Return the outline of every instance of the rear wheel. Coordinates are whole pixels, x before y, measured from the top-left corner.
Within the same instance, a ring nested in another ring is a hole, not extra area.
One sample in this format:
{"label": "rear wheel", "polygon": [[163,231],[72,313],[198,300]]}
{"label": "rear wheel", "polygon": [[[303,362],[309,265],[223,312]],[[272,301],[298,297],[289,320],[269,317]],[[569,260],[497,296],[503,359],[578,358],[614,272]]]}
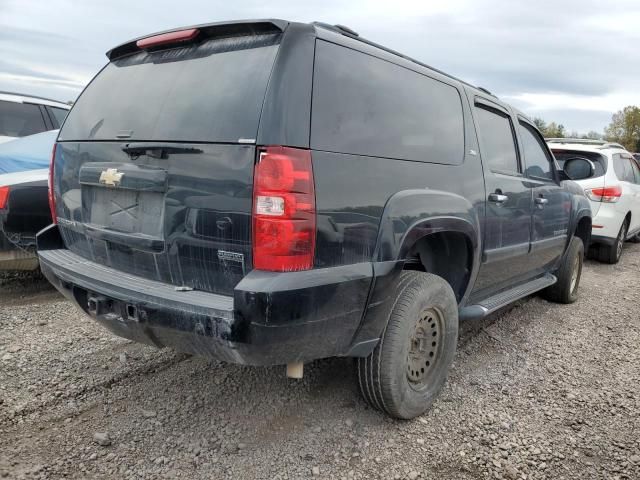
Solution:
{"label": "rear wheel", "polygon": [[545,298],[551,301],[568,304],[576,301],[578,296],[578,289],[582,271],[584,256],[584,245],[582,240],[578,237],[574,236],[571,241],[561,265],[556,273],[557,277],[557,282],[543,291],[542,294]]}
{"label": "rear wheel", "polygon": [[445,382],[449,368],[454,358],[458,333],[458,311],[456,297],[449,284],[440,277],[431,274],[413,271],[404,271],[397,287],[395,302],[380,342],[368,357],[356,359],[360,391],[370,405],[396,418],[409,419],[420,415],[431,406]]}
{"label": "rear wheel", "polygon": [[597,259],[602,262],[612,264],[618,263],[621,257],[623,246],[625,242],[629,224],[627,219],[625,219],[615,240],[612,245],[597,245]]}

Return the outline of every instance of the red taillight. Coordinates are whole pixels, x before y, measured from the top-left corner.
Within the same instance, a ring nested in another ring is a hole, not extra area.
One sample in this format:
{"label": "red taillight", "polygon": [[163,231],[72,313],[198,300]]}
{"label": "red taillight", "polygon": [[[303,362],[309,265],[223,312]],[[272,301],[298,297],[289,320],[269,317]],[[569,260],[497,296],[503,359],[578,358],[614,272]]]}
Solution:
{"label": "red taillight", "polygon": [[54,185],[54,167],[56,152],[56,148],[57,144],[54,143],[50,165],[48,181],[48,196],[50,211],[53,223],[57,224],[56,206],[55,202]]}
{"label": "red taillight", "polygon": [[189,29],[161,34],[145,38],[137,41],[136,46],[142,49],[164,45],[187,42],[193,40],[199,33],[199,29],[193,28]]}
{"label": "red taillight", "polygon": [[0,210],[2,210],[6,208],[8,202],[10,190],[10,186],[0,186]]}
{"label": "red taillight", "polygon": [[616,186],[596,188],[589,189],[585,189],[585,193],[590,200],[598,202],[610,203],[614,203],[618,201],[622,194],[622,190],[620,186],[616,185]]}
{"label": "red taillight", "polygon": [[253,216],[253,264],[255,269],[273,271],[294,271],[307,270],[313,267],[316,231],[315,191],[310,150],[274,146],[261,149],[254,173]]}

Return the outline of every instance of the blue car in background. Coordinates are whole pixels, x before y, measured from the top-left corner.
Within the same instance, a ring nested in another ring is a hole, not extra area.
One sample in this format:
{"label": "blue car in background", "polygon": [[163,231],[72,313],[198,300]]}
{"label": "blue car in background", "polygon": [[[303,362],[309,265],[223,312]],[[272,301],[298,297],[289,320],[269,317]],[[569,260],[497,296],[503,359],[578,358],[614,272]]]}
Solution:
{"label": "blue car in background", "polygon": [[54,130],[24,137],[0,144],[0,270],[35,270],[38,266],[35,237],[38,231],[52,223],[48,200],[48,173],[52,149],[59,131]]}

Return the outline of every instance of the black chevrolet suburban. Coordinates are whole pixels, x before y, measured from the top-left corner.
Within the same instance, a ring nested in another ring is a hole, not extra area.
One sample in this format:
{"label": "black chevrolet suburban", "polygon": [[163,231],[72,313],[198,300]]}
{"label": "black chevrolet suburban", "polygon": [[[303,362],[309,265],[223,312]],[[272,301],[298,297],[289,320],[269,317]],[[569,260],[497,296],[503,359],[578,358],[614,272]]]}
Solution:
{"label": "black chevrolet suburban", "polygon": [[286,365],[289,376],[301,376],[303,362],[330,356],[356,357],[359,385],[366,402],[396,418],[411,418],[424,412],[435,399],[455,355],[459,319],[478,319],[522,297],[540,291],[549,299],[569,303],[575,300],[591,224],[590,207],[580,188],[570,180],[588,176],[594,166],[584,159],[571,160],[560,172],[540,133],[528,119],[488,92],[364,39],[347,27],[269,20],[208,24],[160,33],[127,42],[107,52],[109,62],[81,94],[60,131],[52,161],[52,206],[56,222],[38,235],[41,269],[54,285],[85,312],[117,335],[145,343],[249,365]]}

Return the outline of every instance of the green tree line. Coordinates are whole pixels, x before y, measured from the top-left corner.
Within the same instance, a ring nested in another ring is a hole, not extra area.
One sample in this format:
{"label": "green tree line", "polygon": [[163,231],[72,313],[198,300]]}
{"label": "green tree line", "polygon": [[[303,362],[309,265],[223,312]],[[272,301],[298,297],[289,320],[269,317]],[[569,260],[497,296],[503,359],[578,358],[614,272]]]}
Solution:
{"label": "green tree line", "polygon": [[548,123],[544,120],[540,118],[534,118],[533,121],[546,138],[576,138],[605,140],[622,144],[629,152],[640,152],[640,107],[636,106],[628,106],[623,109],[613,114],[610,124],[604,129],[604,133],[593,131],[583,134],[573,131],[568,133],[564,125],[553,122]]}

